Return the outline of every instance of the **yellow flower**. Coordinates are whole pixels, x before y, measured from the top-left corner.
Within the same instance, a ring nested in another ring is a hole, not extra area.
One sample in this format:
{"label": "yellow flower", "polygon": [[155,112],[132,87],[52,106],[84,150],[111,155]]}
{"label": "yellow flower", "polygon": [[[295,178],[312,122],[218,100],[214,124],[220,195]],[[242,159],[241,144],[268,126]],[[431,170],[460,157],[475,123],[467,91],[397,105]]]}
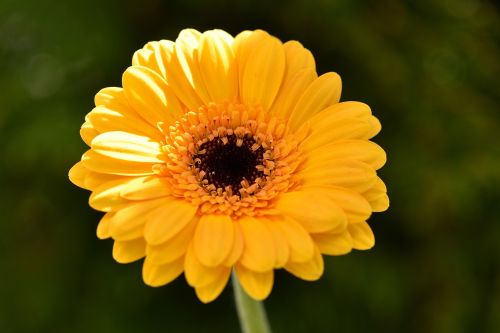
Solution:
{"label": "yellow flower", "polygon": [[183,274],[202,302],[213,301],[224,289],[233,268],[245,291],[257,301],[266,298],[272,289],[274,270],[282,268],[303,280],[317,280],[323,273],[323,255],[342,255],[354,249],[370,249],[374,244],[374,236],[366,221],[372,213],[386,210],[389,204],[385,185],[375,172],[387,161],[384,151],[370,139],[380,131],[380,124],[367,105],[357,102],[340,102],[341,78],[332,72],[317,76],[313,55],[297,41],[282,42],[261,30],[242,32],[234,38],[222,30],[199,32],[188,28],[182,31],[175,42],[164,40],[148,43],[134,54],[131,66],[123,73],[122,88],[103,88],[95,97],[95,107],[86,117],[80,134],[90,148],[70,171],[69,176],[73,183],[92,192],[89,203],[92,208],[106,213],[97,227],[97,237],[114,239],[113,256],[121,264],[143,259],[143,280],[150,286],[165,285]]}

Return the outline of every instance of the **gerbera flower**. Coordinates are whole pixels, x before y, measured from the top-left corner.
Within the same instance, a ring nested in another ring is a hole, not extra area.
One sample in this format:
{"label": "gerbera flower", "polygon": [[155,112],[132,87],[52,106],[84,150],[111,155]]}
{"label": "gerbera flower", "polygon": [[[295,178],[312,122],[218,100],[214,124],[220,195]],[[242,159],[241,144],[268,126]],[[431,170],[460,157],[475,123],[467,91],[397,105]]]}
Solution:
{"label": "gerbera flower", "polygon": [[242,32],[234,38],[222,30],[200,32],[188,29],[181,32],[175,42],[166,40],[148,43],[134,54],[131,67],[124,71],[121,88],[103,88],[95,97],[95,107],[86,117],[80,132],[89,149],[68,174],[74,184],[91,191],[89,206],[105,213],[97,228],[97,237],[114,239],[113,256],[121,264],[143,259],[143,281],[150,286],[165,285],[183,274],[202,302],[213,301],[224,288],[233,269],[245,291],[257,301],[266,298],[272,289],[274,270],[283,268],[303,280],[317,280],[323,273],[323,255],[341,255],[356,249],[370,249],[374,244],[374,236],[366,221],[372,213],[388,209],[387,188],[375,172],[387,161],[384,151],[370,139],[380,131],[380,124],[367,105],[357,102],[340,102],[341,78],[332,72],[317,76],[313,54],[296,41],[282,42],[261,30]]}

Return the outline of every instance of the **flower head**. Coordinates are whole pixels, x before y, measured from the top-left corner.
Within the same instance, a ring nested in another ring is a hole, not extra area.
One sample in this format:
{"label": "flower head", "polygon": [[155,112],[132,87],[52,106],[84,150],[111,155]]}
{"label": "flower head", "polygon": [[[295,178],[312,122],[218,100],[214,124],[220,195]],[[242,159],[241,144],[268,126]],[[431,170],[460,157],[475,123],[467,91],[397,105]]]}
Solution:
{"label": "flower head", "polygon": [[387,160],[384,151],[370,139],[380,131],[380,124],[367,105],[357,102],[339,102],[342,82],[336,73],[317,75],[313,55],[297,41],[281,42],[262,30],[242,32],[234,38],[222,30],[200,32],[189,29],[182,31],[175,42],[165,40],[148,43],[134,54],[132,64],[123,75],[121,88],[103,88],[95,97],[95,107],[86,117],[80,134],[90,148],[68,174],[73,183],[91,191],[90,206],[105,213],[97,228],[97,237],[114,239],[113,256],[118,262],[127,263],[144,258],[143,277],[146,284],[153,286],[166,285],[183,273],[203,303],[214,300],[225,287],[233,267],[246,293],[256,299],[265,299],[272,289],[274,269],[283,268],[303,280],[317,280],[323,273],[323,255],[341,255],[356,249],[370,249],[374,244],[374,236],[367,222],[372,212],[387,210],[388,202],[385,185],[375,173]]}

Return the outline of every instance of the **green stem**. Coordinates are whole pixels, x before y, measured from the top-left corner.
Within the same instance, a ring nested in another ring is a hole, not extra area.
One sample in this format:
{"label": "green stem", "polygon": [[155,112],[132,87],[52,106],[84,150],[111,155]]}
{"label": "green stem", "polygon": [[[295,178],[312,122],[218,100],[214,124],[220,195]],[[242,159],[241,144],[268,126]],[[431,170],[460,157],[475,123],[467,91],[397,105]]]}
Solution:
{"label": "green stem", "polygon": [[271,333],[271,331],[263,303],[250,298],[242,288],[235,273],[233,271],[232,278],[232,282],[237,310],[241,329],[243,333]]}

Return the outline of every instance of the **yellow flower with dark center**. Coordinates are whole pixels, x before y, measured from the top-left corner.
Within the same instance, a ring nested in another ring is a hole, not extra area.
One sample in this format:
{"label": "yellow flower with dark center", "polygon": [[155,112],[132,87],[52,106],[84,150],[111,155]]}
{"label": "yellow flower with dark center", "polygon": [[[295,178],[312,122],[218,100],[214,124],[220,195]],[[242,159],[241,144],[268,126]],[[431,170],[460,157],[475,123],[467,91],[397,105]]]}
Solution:
{"label": "yellow flower with dark center", "polygon": [[323,255],[342,255],[354,249],[370,249],[374,244],[374,236],[366,221],[372,213],[386,210],[389,204],[385,185],[375,172],[387,161],[384,151],[370,139],[380,131],[380,124],[367,105],[357,102],[339,102],[341,90],[340,76],[332,72],[317,76],[313,55],[297,41],[282,42],[262,30],[242,32],[234,38],[220,29],[201,33],[189,28],[182,31],[175,42],[165,40],[148,43],[134,54],[132,64],[123,75],[123,88],[103,88],[95,97],[95,107],[86,117],[80,134],[90,148],[69,172],[72,183],[91,191],[90,206],[105,213],[97,228],[97,237],[114,239],[113,256],[119,263],[128,263],[144,258],[143,277],[146,284],[153,286],[165,285],[183,274],[202,302],[213,301],[224,288],[233,269],[245,291],[257,301],[266,298],[272,289],[274,270],[282,268],[303,280],[317,280],[323,273]]}

